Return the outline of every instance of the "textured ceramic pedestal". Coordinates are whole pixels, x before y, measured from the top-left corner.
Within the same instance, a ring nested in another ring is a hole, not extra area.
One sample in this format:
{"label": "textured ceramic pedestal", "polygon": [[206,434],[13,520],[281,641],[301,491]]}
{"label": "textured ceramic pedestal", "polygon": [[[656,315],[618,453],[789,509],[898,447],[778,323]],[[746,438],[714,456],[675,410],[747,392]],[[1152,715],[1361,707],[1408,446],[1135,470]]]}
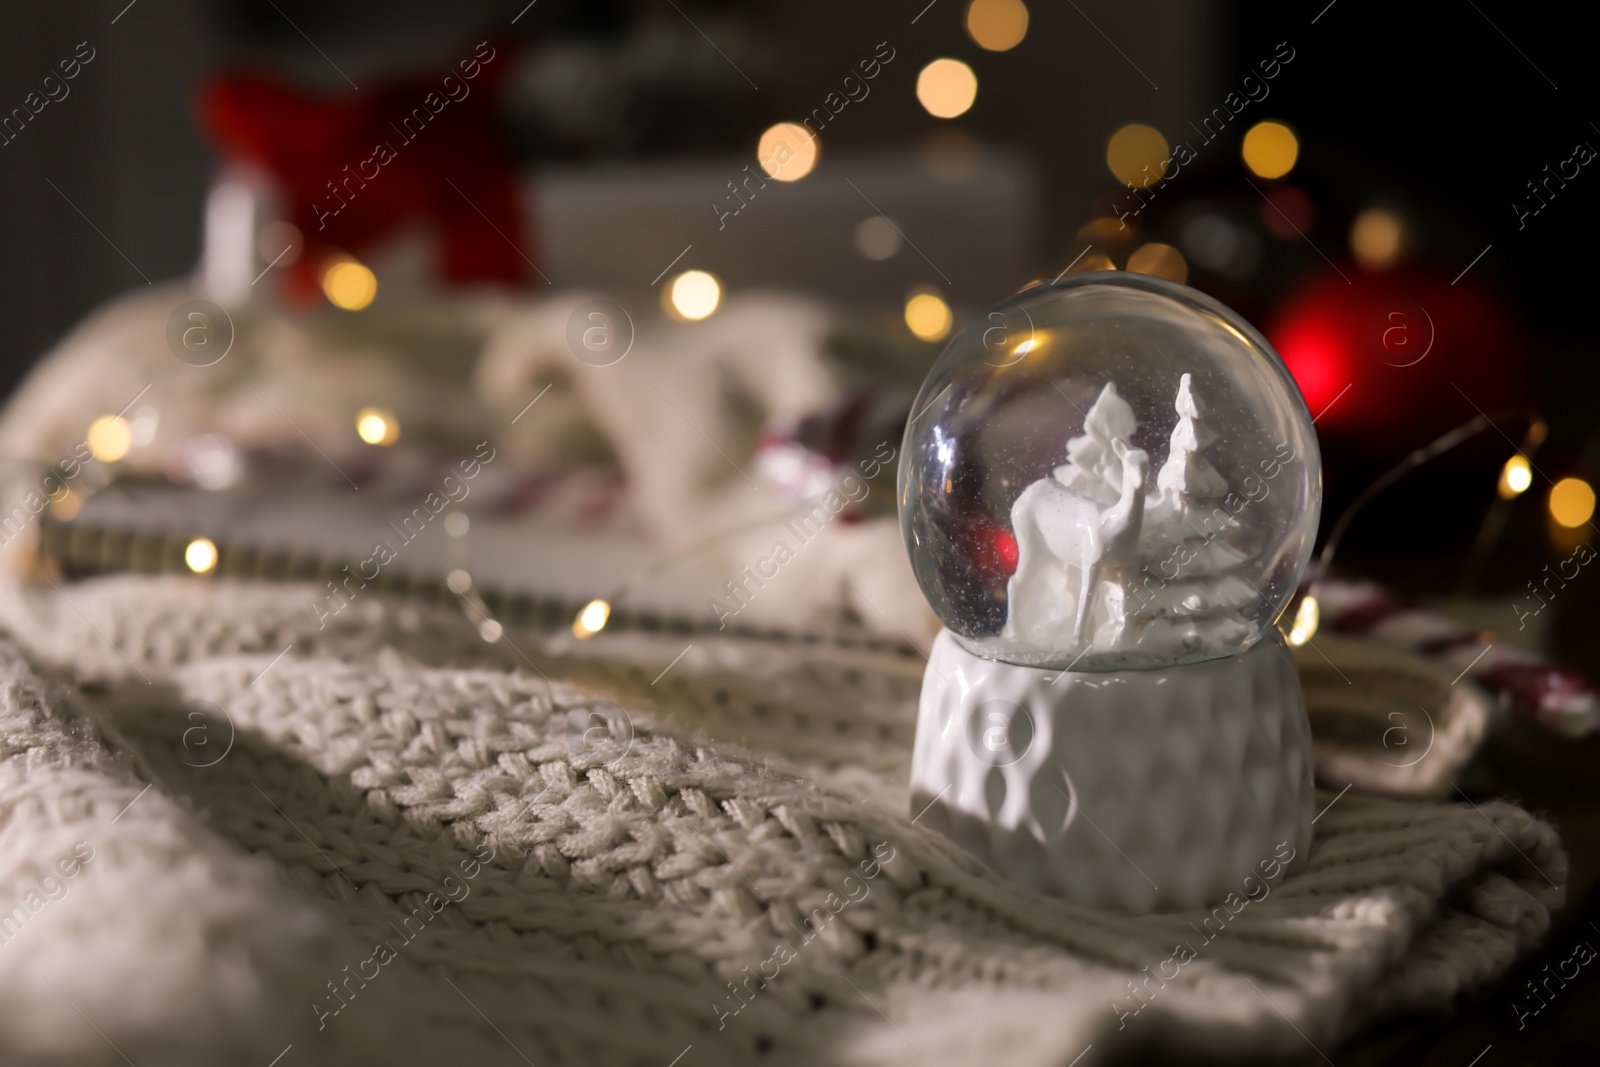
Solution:
{"label": "textured ceramic pedestal", "polygon": [[1211,905],[1281,877],[1287,859],[1306,854],[1314,811],[1311,738],[1296,668],[1276,631],[1238,656],[1158,670],[1086,673],[1050,671],[990,661],[969,653],[946,631],[937,636],[923,684],[912,771],[912,812],[1004,875],[1022,884],[1084,904],[1133,914]]}

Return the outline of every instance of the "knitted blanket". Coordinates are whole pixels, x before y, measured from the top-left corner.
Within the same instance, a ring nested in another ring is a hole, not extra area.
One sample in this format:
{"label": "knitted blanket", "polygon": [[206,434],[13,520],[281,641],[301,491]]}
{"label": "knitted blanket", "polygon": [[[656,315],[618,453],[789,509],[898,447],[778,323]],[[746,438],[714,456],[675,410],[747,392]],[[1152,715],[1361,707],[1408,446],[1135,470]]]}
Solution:
{"label": "knitted blanket", "polygon": [[1506,802],[1433,804],[1325,795],[1308,854],[1262,856],[1291,870],[1276,889],[1251,879],[1214,911],[1128,919],[1073,906],[1007,884],[907,813],[906,784],[921,663],[842,650],[695,637],[602,636],[584,644],[510,632],[492,644],[452,611],[366,595],[319,625],[310,587],[122,577],[12,589],[0,596],[0,1061],[10,1064],[635,1064],[656,1067],[799,1063],[1059,1067],[1167,1047],[1214,1056],[1327,1054],[1357,1025],[1381,1015],[1438,1007],[1496,976],[1545,931],[1566,885],[1566,861],[1551,827]]}

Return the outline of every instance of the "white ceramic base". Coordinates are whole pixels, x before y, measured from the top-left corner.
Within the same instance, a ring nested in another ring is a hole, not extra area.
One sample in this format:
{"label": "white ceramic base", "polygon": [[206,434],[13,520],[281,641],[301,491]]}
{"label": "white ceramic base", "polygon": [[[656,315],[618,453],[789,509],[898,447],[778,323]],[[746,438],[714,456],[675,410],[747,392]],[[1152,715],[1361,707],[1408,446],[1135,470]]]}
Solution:
{"label": "white ceramic base", "polygon": [[936,638],[923,684],[912,771],[912,811],[1009,879],[1081,904],[1134,913],[1202,907],[1257,894],[1309,848],[1314,807],[1311,738],[1299,678],[1289,652],[1275,632],[1238,656],[1157,670],[1086,673],[1045,670],[990,661],[970,653],[946,630]]}

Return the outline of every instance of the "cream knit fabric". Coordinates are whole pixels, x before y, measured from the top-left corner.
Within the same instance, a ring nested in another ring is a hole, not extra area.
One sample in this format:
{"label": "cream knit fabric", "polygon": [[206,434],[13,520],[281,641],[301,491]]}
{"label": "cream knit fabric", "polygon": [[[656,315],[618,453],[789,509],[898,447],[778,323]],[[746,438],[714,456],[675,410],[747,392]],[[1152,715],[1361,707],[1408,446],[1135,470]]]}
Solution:
{"label": "cream knit fabric", "polygon": [[452,612],[366,596],[319,630],[306,587],[126,577],[0,593],[0,789],[0,1062],[24,1064],[415,1063],[708,1065],[766,1063],[1062,1066],[1153,1045],[1222,1055],[1323,1053],[1373,1016],[1448,1004],[1456,993],[1490,980],[1544,933],[1567,880],[1565,858],[1549,826],[1508,803],[1433,805],[1341,797],[1317,820],[1314,846],[1267,896],[1247,887],[1216,912],[1123,919],[1040,897],[1005,883],[906,814],[906,781],[920,663],[821,648],[688,638],[603,637],[582,645],[521,635],[487,646]]}

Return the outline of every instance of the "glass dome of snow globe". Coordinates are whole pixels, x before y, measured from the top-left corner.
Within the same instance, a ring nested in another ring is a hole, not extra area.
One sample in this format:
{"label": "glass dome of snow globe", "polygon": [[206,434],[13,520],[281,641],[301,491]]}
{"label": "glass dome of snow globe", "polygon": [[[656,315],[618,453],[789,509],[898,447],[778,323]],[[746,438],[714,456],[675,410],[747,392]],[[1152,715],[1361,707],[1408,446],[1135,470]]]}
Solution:
{"label": "glass dome of snow globe", "polygon": [[918,395],[904,439],[898,485],[902,531],[919,584],[947,629],[973,655],[1020,666],[1088,672],[1159,668],[1232,656],[1254,647],[1286,609],[1310,556],[1320,510],[1320,458],[1310,414],[1285,365],[1261,335],[1238,315],[1201,292],[1149,276],[1101,271],[1025,289],[972,322],[939,356]]}

